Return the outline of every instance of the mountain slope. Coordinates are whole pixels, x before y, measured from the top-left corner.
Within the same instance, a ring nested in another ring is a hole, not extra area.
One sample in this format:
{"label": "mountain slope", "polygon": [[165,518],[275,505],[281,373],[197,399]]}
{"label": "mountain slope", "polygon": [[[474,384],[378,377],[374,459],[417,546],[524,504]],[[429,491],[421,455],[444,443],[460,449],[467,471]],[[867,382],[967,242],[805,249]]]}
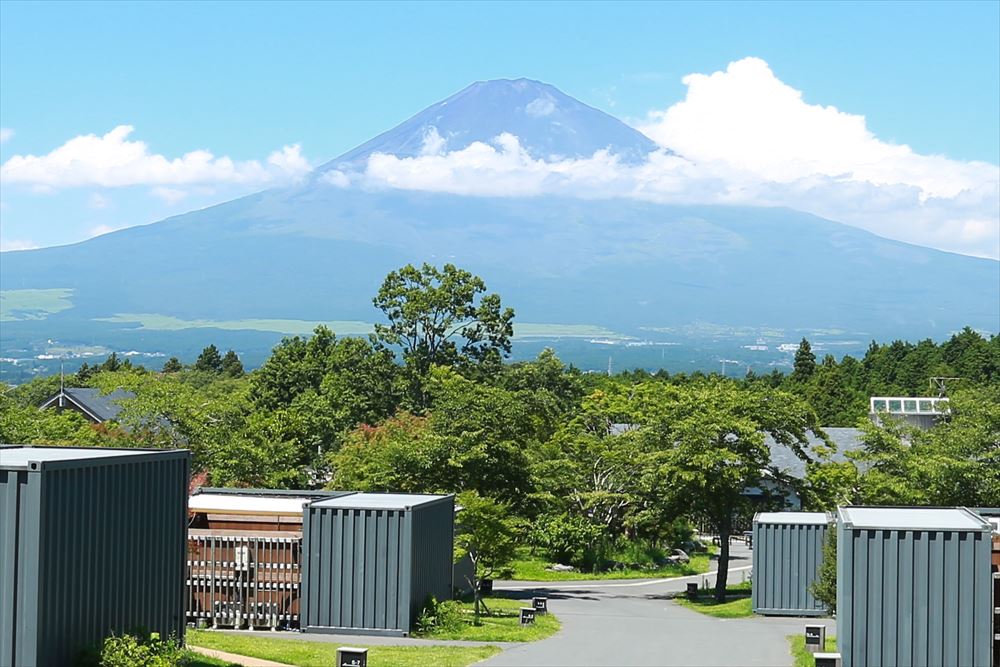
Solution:
{"label": "mountain slope", "polygon": [[374,153],[392,154],[401,157],[412,157],[422,154],[428,146],[428,139],[441,138],[434,148],[440,151],[459,150],[474,142],[489,143],[504,131],[517,136],[526,150],[536,159],[556,156],[570,158],[588,157],[598,150],[608,149],[627,162],[640,160],[659,147],[649,138],[613,117],[578,101],[548,84],[523,78],[515,80],[495,80],[475,83],[446,99],[427,108],[395,127],[320,167],[318,173],[348,165],[359,165]]}

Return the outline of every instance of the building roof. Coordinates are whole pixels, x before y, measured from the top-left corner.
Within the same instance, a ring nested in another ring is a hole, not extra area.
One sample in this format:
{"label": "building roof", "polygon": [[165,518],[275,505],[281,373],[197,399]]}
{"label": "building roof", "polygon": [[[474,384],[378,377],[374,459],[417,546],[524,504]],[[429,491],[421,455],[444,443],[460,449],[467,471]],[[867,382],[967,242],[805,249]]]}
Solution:
{"label": "building roof", "polygon": [[303,507],[314,499],[310,497],[247,495],[199,493],[189,497],[189,511],[200,512],[208,512],[224,514],[286,515],[301,516]]}
{"label": "building roof", "polygon": [[382,493],[357,493],[339,497],[312,502],[311,507],[320,508],[347,509],[377,509],[406,510],[421,505],[437,502],[449,497],[445,495],[401,494]]}
{"label": "building roof", "polygon": [[819,525],[824,525],[829,523],[830,519],[826,513],[818,512],[762,512],[755,515],[754,522],[760,524],[772,524]]}
{"label": "building roof", "polygon": [[[804,479],[806,474],[806,462],[800,458],[787,446],[778,443],[768,434],[765,439],[771,453],[771,464],[785,475],[797,479]],[[837,462],[846,462],[845,452],[862,449],[861,438],[861,431],[856,428],[825,427],[823,430],[836,446],[836,450],[831,453],[830,460]],[[807,436],[811,449],[825,444],[820,438],[809,432]]]}
{"label": "building roof", "polygon": [[991,531],[989,522],[965,508],[890,507],[842,507],[838,509],[840,520],[854,528],[869,529],[915,530]]}
{"label": "building roof", "polygon": [[57,394],[41,405],[43,409],[57,405],[61,396],[69,401],[98,423],[117,419],[122,409],[120,401],[135,398],[135,394],[129,391],[118,389],[108,394],[102,394],[99,389],[91,388],[65,387]]}
{"label": "building roof", "polygon": [[0,468],[23,469],[28,469],[30,462],[38,462],[86,460],[148,454],[150,450],[137,450],[102,448],[65,447],[36,447],[27,445],[0,448]]}

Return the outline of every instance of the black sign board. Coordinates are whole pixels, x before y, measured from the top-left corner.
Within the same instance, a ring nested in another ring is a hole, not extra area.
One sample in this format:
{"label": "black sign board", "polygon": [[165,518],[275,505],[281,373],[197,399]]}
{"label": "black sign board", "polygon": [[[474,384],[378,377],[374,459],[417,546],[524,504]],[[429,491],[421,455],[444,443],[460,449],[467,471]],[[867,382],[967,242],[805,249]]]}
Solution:
{"label": "black sign board", "polygon": [[543,614],[547,613],[547,597],[533,597],[532,601],[534,609],[537,614]]}
{"label": "black sign board", "polygon": [[814,653],[819,652],[823,652],[825,649],[826,627],[822,625],[806,625],[805,630],[805,647],[807,651]]}
{"label": "black sign board", "polygon": [[488,595],[492,594],[493,590],[493,579],[481,579],[480,582],[480,593],[484,595]]}
{"label": "black sign board", "polygon": [[841,656],[839,653],[816,653],[814,655],[816,667],[841,667],[842,663]]}
{"label": "black sign board", "polygon": [[535,621],[536,610],[532,607],[521,607],[520,610],[520,621],[521,625],[533,624]]}
{"label": "black sign board", "polygon": [[367,657],[368,649],[364,648],[344,647],[337,648],[336,659],[336,667],[367,667]]}
{"label": "black sign board", "polygon": [[689,599],[693,599],[697,598],[698,594],[698,583],[688,583],[686,586],[686,594]]}

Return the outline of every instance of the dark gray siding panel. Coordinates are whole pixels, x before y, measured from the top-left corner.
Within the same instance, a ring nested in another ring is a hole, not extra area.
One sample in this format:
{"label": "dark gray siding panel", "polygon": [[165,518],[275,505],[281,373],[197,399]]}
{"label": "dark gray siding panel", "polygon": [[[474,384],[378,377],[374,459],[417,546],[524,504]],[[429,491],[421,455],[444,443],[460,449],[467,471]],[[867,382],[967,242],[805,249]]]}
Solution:
{"label": "dark gray siding panel", "polygon": [[906,667],[913,665],[989,665],[991,636],[990,537],[988,532],[935,530],[857,529],[841,523],[838,529],[838,642],[844,666],[887,665]]}
{"label": "dark gray siding panel", "polygon": [[450,496],[437,502],[405,509],[373,509],[308,507],[304,510],[303,541],[302,627],[308,631],[358,631],[407,634],[428,594],[443,599],[451,599],[454,499]]}
{"label": "dark gray siding panel", "polygon": [[33,665],[71,665],[81,651],[100,642],[107,635],[141,628],[184,639],[184,574],[186,551],[187,496],[189,453],[176,451],[117,457],[45,462],[30,471],[0,470],[3,505],[0,511],[3,571],[14,576],[18,587],[0,586],[0,664]]}
{"label": "dark gray siding panel", "polygon": [[822,560],[823,545],[828,527],[824,525],[759,523],[755,522],[753,528],[753,572],[752,605],[754,613],[769,615],[816,616],[826,614],[823,604],[812,595],[810,587],[815,580]]}

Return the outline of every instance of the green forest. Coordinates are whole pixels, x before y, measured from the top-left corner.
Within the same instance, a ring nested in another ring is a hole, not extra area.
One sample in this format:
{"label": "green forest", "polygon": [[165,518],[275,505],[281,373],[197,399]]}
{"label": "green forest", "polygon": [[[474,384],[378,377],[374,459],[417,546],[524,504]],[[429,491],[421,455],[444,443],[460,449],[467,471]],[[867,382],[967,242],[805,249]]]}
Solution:
{"label": "green forest", "polygon": [[[1000,336],[985,337],[968,328],[943,341],[874,343],[862,358],[817,358],[803,338],[791,374],[752,375],[736,381],[711,374],[631,371],[610,375],[578,372],[547,350],[530,362],[508,363],[515,313],[477,277],[455,266],[407,266],[388,275],[373,302],[385,317],[371,337],[340,337],[321,326],[311,336],[285,338],[261,367],[246,374],[236,353],[208,345],[192,366],[170,358],[161,370],[138,367],[115,356],[65,379],[66,385],[129,390],[137,396],[124,402],[120,422],[92,425],[75,412],[37,409],[60,388],[59,376],[40,378],[0,393],[0,442],[124,447],[182,447],[191,449],[197,485],[462,493],[500,507],[519,543],[545,560],[596,572],[615,563],[655,562],[690,540],[693,525],[708,526],[722,536],[742,530],[752,511],[781,504],[779,497],[750,500],[744,491],[771,477],[796,490],[806,509],[829,510],[841,503],[1000,506]],[[949,414],[932,429],[920,431],[886,419],[878,426],[868,418],[868,397],[937,395],[931,377],[948,377]],[[788,479],[772,465],[766,434],[807,462],[805,479]],[[862,447],[837,461],[822,427],[861,427]],[[728,539],[722,539],[720,559],[727,558]],[[824,444],[810,446],[810,431]]]}

